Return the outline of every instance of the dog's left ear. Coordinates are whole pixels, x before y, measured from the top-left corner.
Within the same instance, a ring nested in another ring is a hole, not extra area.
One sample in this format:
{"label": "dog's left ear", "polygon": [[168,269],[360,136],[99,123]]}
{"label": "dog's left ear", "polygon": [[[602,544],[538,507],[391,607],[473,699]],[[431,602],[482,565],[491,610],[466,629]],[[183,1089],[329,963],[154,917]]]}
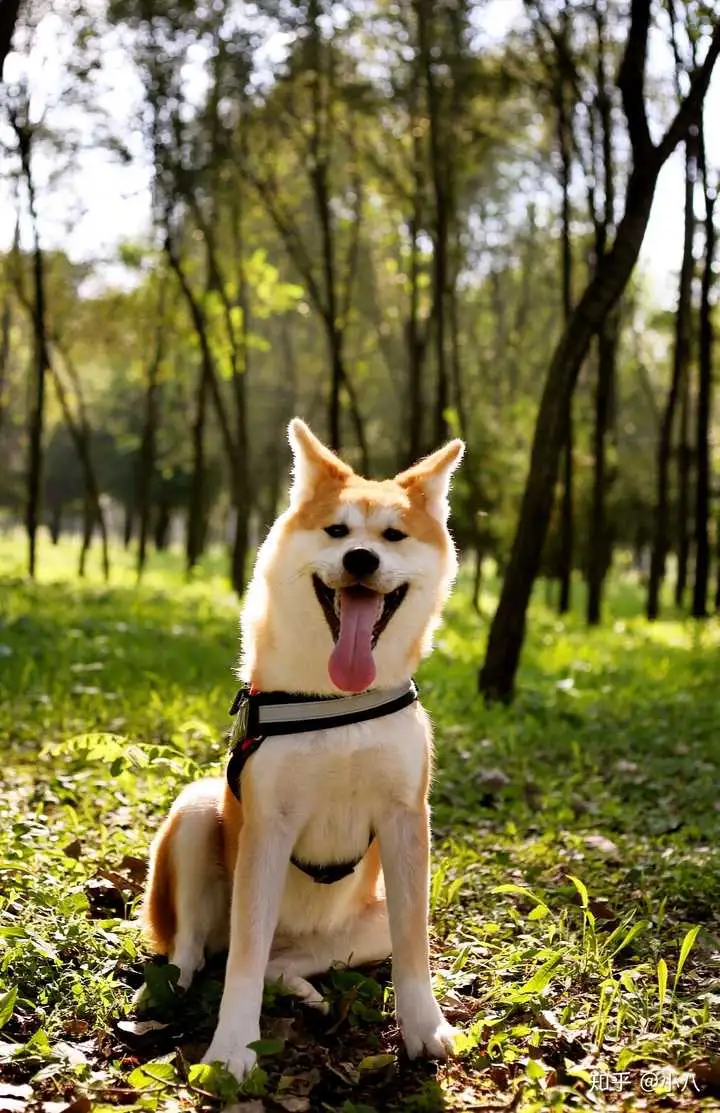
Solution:
{"label": "dog's left ear", "polygon": [[290,494],[291,504],[296,505],[315,493],[318,483],[325,481],[338,484],[344,483],[353,473],[352,469],[342,461],[316,437],[301,419],[293,417],[288,427],[288,437],[293,454],[293,482]]}
{"label": "dog's left ear", "polygon": [[455,439],[395,477],[395,482],[406,490],[411,499],[419,497],[423,499],[427,510],[445,522],[449,514],[448,495],[452,474],[461,462],[465,449],[464,443],[460,439]]}

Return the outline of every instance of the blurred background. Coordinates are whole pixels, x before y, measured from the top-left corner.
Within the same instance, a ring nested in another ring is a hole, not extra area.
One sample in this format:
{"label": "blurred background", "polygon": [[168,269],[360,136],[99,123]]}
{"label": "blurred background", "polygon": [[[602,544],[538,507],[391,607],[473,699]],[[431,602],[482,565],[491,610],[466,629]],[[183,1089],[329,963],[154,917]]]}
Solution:
{"label": "blurred background", "polygon": [[563,612],[572,605],[573,576],[586,581],[587,620],[600,621],[604,580],[615,559],[649,581],[648,615],[655,617],[668,567],[677,604],[703,616],[719,605],[717,411],[712,401],[715,203],[720,157],[720,81],[711,81],[716,17],[711,2],[604,0],[382,0],[173,3],[156,0],[6,0],[2,14],[3,83],[0,98],[0,527],[19,567],[37,572],[36,538],[48,532],[54,546],[71,538],[82,575],[93,547],[111,576],[113,559],[142,571],[158,550],[180,552],[189,574],[220,546],[225,574],[238,593],[246,583],[254,548],[283,502],[289,461],[284,427],[296,412],[366,475],[387,476],[455,434],[467,439],[470,454],[455,486],[454,529],[463,551],[474,560],[476,601],[484,561],[511,572],[509,591],[545,575],[548,599]]}

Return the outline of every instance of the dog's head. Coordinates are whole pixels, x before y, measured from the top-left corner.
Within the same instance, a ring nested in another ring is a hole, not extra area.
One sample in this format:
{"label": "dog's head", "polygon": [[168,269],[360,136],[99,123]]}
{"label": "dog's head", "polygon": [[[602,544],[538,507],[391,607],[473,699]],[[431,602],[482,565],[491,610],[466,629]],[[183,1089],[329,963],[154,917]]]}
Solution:
{"label": "dog's head", "polygon": [[410,676],[426,651],[457,568],[455,549],[447,528],[449,480],[463,453],[463,443],[456,439],[393,479],[380,482],[363,479],[321,443],[301,420],[293,419],[288,430],[294,458],[294,475],[289,508],[275,523],[260,551],[243,618],[244,675],[258,687],[312,692],[361,691],[373,686],[388,687]]}

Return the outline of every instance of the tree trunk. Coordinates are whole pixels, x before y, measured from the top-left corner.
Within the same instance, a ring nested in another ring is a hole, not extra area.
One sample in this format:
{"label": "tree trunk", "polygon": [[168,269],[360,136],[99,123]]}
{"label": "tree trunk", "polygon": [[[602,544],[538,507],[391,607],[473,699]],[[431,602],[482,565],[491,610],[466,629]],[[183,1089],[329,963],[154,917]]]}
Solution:
{"label": "tree trunk", "polygon": [[616,371],[616,361],[619,332],[618,314],[616,310],[609,317],[598,336],[598,375],[596,388],[593,439],[594,467],[591,518],[589,523],[587,620],[588,626],[596,626],[600,624],[604,580],[611,563],[610,544],[606,513],[606,499],[608,484],[606,441],[612,418]]}
{"label": "tree trunk", "polygon": [[134,530],[134,523],[135,511],[133,503],[129,502],[124,505],[123,532],[123,546],[126,552],[131,543]]}
{"label": "tree trunk", "polygon": [[436,83],[432,52],[434,47],[433,20],[434,6],[432,0],[418,0],[416,11],[418,44],[425,77],[430,149],[430,172],[434,201],[433,258],[433,318],[436,361],[436,387],[433,411],[433,438],[436,445],[441,443],[448,437],[447,410],[449,397],[445,334],[448,275],[448,240],[450,219],[444,158],[441,136],[443,125]]}
{"label": "tree trunk", "polygon": [[[677,515],[677,575],[675,587],[675,605],[679,608],[683,607],[688,577],[688,566],[690,554],[690,525],[689,518],[692,453],[690,441],[690,360],[688,356],[682,380],[680,416],[680,434],[678,446],[678,492]],[[692,307],[688,307],[688,317]]]}
{"label": "tree trunk", "polygon": [[[574,540],[573,517],[574,453],[573,398],[571,393],[566,406],[563,463],[563,482],[560,521],[560,558],[559,577],[560,585],[558,610],[561,615],[570,611]],[[563,321],[566,326],[572,312],[572,259],[570,185],[572,169],[570,124],[565,99],[564,83],[560,77],[557,94],[558,134],[561,158],[561,177],[562,197],[561,220],[561,260]]]}
{"label": "tree trunk", "polygon": [[51,539],[53,546],[57,546],[61,537],[62,529],[62,519],[63,503],[56,503],[51,506],[49,527]]}
{"label": "tree trunk", "polygon": [[165,552],[169,547],[170,538],[171,514],[171,507],[166,497],[161,496],[156,507],[156,515],[154,529],[154,541],[155,549],[159,552]]}
{"label": "tree trunk", "polygon": [[29,546],[28,570],[30,577],[34,578],[36,570],[36,538],[41,515],[45,386],[47,362],[44,259],[39,240],[35,191],[31,164],[29,131],[25,131],[23,140],[17,132],[21,145],[21,154],[29,201],[29,205],[34,241],[33,268],[34,300],[33,323],[34,341],[35,377],[32,387],[28,425],[28,464],[26,510],[26,524]]}
{"label": "tree trunk", "polygon": [[[620,312],[618,308],[611,312],[598,333],[597,344],[598,357],[593,440],[594,469],[591,514],[588,531],[587,600],[587,622],[589,626],[598,626],[601,620],[602,596],[604,581],[612,562],[611,540],[607,522],[606,502],[609,485],[606,451],[608,433],[613,420],[616,383],[616,363],[620,329]],[[608,240],[615,228],[615,173],[611,92],[607,80],[606,53],[607,48],[605,11],[595,0],[594,15],[597,37],[597,63],[596,68],[597,90],[596,103],[600,126],[604,185],[604,203],[601,217],[596,214],[596,183],[589,187],[590,203],[595,233],[595,268],[606,255]]]}
{"label": "tree trunk", "polygon": [[152,489],[156,466],[156,446],[159,421],[159,377],[163,356],[165,321],[165,297],[166,283],[163,275],[159,294],[155,350],[147,373],[146,384],[143,430],[136,476],[136,494],[135,498],[139,519],[139,533],[136,572],[139,581],[142,577],[146,562],[152,503]]}
{"label": "tree trunk", "polygon": [[657,452],[657,482],[654,538],[648,587],[647,616],[650,621],[656,619],[659,615],[661,586],[664,580],[669,543],[669,515],[670,503],[669,478],[673,431],[677,407],[688,365],[690,317],[694,263],[693,257],[694,217],[693,207],[697,153],[697,138],[689,134],[686,141],[684,245],[679,284],[672,379],[662,419]]}
{"label": "tree trunk", "polygon": [[[702,157],[705,201],[705,254],[701,287],[699,357],[699,379],[697,409],[697,476],[695,496],[695,538],[696,554],[692,606],[692,615],[697,618],[707,617],[707,601],[710,566],[709,528],[710,498],[710,427],[712,410],[713,332],[711,301],[716,235],[714,220],[716,192],[708,187],[707,169]],[[720,566],[718,587],[720,592]]]}
{"label": "tree trunk", "polygon": [[0,326],[0,437],[3,429],[5,410],[5,394],[10,351],[10,337],[12,321],[12,310],[9,289],[5,295]]}
{"label": "tree trunk", "polygon": [[424,188],[423,157],[421,134],[417,113],[418,80],[416,75],[413,87],[413,104],[411,114],[413,125],[413,204],[411,217],[408,223],[410,239],[410,303],[407,327],[408,393],[407,414],[408,418],[405,456],[400,467],[408,467],[423,455],[423,418],[424,412],[422,382],[422,372],[426,347],[427,331],[421,325],[419,312],[420,306],[420,282],[422,270],[420,258],[419,236],[421,231]]}
{"label": "tree trunk", "polygon": [[89,497],[86,495],[83,505],[83,534],[78,566],[78,576],[81,580],[85,577],[87,557],[92,543],[95,521],[94,507]]}
{"label": "tree trunk", "polygon": [[195,401],[195,409],[192,427],[192,455],[193,461],[186,534],[186,571],[189,576],[197,564],[204,550],[206,534],[205,465],[205,429],[207,409],[208,383],[206,372],[205,361],[202,361],[198,379]]}

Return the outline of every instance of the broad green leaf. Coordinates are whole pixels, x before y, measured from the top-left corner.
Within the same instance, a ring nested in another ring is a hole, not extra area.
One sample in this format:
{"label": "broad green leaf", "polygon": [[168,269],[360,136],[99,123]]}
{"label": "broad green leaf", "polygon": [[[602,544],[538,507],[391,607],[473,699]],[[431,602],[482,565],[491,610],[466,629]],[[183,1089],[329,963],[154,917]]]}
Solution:
{"label": "broad green leaf", "polygon": [[17,985],[13,987],[0,996],[0,1029],[10,1020],[13,1013],[15,1004],[17,999],[18,992]]}
{"label": "broad green leaf", "polygon": [[286,1040],[278,1038],[268,1038],[251,1042],[247,1046],[256,1052],[257,1056],[271,1056],[280,1054],[284,1049]]}

